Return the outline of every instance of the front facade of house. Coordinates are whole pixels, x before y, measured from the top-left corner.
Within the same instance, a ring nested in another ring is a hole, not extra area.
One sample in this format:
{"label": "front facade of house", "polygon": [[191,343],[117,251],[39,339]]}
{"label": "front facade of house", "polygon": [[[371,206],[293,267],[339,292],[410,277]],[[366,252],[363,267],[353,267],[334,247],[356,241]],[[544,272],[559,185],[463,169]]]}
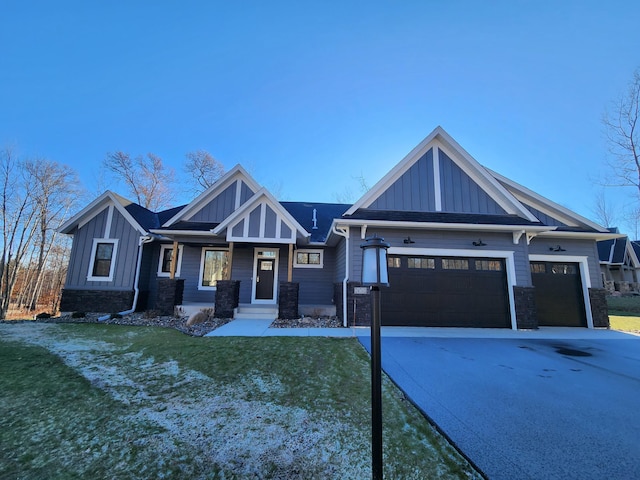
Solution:
{"label": "front facade of house", "polygon": [[369,290],[360,286],[362,242],[374,234],[389,242],[388,259],[390,287],[382,290],[382,323],[388,325],[527,328],[550,325],[590,327],[609,326],[596,242],[619,236],[483,167],[439,126],[354,205],[278,201],[239,165],[187,205],[155,214],[108,191],[66,223],[60,231],[73,236],[73,246],[61,309],[109,312],[134,309],[167,309],[179,304],[215,307],[216,314],[237,315],[236,307],[260,306],[273,309],[280,317],[321,314],[338,315],[346,325],[369,325]]}

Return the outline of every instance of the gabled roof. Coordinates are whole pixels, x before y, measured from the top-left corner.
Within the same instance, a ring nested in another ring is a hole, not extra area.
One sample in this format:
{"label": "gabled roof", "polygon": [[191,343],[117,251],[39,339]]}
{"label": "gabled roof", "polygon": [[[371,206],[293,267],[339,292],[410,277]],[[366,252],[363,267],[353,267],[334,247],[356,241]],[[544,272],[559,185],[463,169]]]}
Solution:
{"label": "gabled roof", "polygon": [[559,221],[566,227],[557,229],[561,231],[564,230],[587,231],[605,233],[613,233],[607,229],[576,213],[546,198],[521,185],[495,172],[488,170],[511,194],[526,206],[528,205],[544,214],[549,216]]}
{"label": "gabled roof", "polygon": [[[532,222],[538,221],[535,216],[511,195],[498,181],[446,132],[439,125],[417,146],[386,175],[347,211],[344,215],[353,215],[357,210],[367,208],[429,151],[434,147],[438,147],[492,199],[509,215],[517,215]],[[441,203],[441,185],[436,181],[434,187],[437,205]],[[440,211],[437,206],[436,211]]]}
{"label": "gabled roof", "polygon": [[596,242],[597,243],[600,264],[623,265],[628,258],[632,266],[636,268],[640,268],[640,245],[637,245],[637,242],[632,242],[625,236]]}
{"label": "gabled roof", "polygon": [[248,173],[241,165],[237,165],[224,175],[210,187],[199,195],[191,202],[185,206],[170,218],[161,224],[164,227],[168,227],[177,222],[183,220],[187,220],[214,199],[228,187],[238,180],[242,180],[255,194],[261,187]]}
{"label": "gabled roof", "polygon": [[327,240],[334,219],[340,218],[351,205],[347,204],[321,203],[299,202],[280,202],[285,209],[291,214],[306,231],[310,233],[309,241],[312,243],[323,243]]}
{"label": "gabled roof", "polygon": [[145,208],[113,192],[107,190],[61,226],[58,231],[64,234],[72,234],[75,229],[85,224],[112,204],[118,212],[138,231],[142,234],[146,234],[148,229],[152,228],[157,221],[156,214]]}
{"label": "gabled roof", "polygon": [[[218,236],[227,229],[227,241],[257,240],[256,239],[264,240],[268,239],[261,236],[257,237],[233,234],[233,229],[242,222],[248,225],[250,224],[252,212],[261,205],[267,206],[276,214],[276,221],[284,222],[289,228],[303,238],[307,238],[311,236],[290,213],[265,188],[261,188],[247,201],[237,209],[215,228],[211,232]],[[295,241],[296,234],[288,238],[280,237],[279,232],[273,237],[269,237],[268,240],[278,243],[291,243]],[[260,220],[264,224],[264,217]]]}

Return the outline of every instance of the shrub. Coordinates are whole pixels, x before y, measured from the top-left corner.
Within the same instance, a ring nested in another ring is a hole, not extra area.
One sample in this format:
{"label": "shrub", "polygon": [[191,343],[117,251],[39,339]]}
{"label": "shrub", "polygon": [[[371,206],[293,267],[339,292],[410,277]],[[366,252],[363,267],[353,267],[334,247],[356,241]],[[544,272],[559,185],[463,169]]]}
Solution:
{"label": "shrub", "polygon": [[35,319],[47,319],[51,318],[52,315],[46,312],[41,312],[35,316]]}
{"label": "shrub", "polygon": [[86,315],[86,313],[84,312],[73,312],[71,315],[72,318],[84,318]]}

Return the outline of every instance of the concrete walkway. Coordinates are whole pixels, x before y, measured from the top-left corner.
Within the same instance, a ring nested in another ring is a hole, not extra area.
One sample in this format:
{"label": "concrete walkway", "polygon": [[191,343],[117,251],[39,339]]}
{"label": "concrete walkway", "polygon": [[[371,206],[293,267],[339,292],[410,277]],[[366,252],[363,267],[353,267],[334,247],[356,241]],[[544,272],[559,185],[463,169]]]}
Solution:
{"label": "concrete walkway", "polygon": [[[629,338],[630,334],[612,330],[562,327],[543,327],[537,330],[524,330],[473,328],[402,327],[401,327],[381,327],[381,337],[444,338],[494,338],[517,339],[616,339]],[[205,336],[247,336],[251,337],[272,336],[291,336],[350,337],[370,337],[370,327],[334,328],[270,328],[271,320],[257,320],[243,319],[232,321]]]}

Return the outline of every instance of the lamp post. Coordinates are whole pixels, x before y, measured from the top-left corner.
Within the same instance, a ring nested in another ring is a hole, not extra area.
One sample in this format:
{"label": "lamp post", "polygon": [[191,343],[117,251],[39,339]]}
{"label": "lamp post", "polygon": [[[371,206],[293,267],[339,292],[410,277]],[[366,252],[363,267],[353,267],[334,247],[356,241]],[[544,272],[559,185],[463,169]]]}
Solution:
{"label": "lamp post", "polygon": [[387,250],[390,245],[382,238],[375,235],[367,239],[361,246],[363,250],[362,273],[362,284],[371,287],[372,312],[371,333],[371,392],[372,414],[372,479],[378,480],[383,478],[383,451],[382,428],[382,389],[380,331],[380,286],[388,286]]}

